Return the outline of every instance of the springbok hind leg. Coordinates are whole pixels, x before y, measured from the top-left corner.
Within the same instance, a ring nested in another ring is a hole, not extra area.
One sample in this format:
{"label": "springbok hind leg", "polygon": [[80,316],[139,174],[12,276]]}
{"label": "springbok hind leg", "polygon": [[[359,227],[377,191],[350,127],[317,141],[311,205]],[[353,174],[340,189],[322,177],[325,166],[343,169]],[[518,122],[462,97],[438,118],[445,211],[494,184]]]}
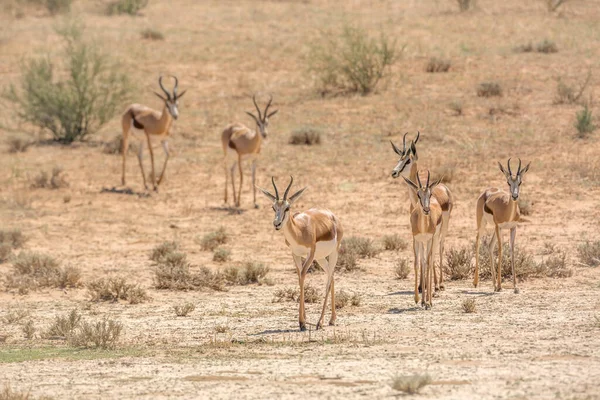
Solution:
{"label": "springbok hind leg", "polygon": [[517,294],[520,292],[517,286],[517,282],[514,265],[514,247],[516,235],[516,227],[512,227],[510,231],[510,249],[511,263],[512,273],[513,279],[514,293]]}
{"label": "springbok hind leg", "polygon": [[331,270],[327,259],[325,258],[317,260],[318,263],[323,269],[327,274],[327,283],[326,281],[324,300],[322,308],[322,312],[316,326],[316,330],[322,328],[325,312],[327,305],[330,290],[332,285],[333,279],[333,270]]}

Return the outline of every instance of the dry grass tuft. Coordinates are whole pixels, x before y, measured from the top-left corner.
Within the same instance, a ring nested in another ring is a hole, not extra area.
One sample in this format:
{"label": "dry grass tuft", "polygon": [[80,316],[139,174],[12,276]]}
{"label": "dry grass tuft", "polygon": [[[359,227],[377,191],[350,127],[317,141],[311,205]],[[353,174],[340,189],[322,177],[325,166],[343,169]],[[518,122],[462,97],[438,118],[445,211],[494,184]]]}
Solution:
{"label": "dry grass tuft", "polygon": [[201,243],[202,250],[209,251],[213,251],[219,246],[226,243],[228,241],[229,237],[224,227],[220,227],[217,231],[213,232],[207,234],[202,238]]}
{"label": "dry grass tuft", "polygon": [[74,308],[69,314],[62,316],[56,316],[54,321],[52,325],[47,329],[43,335],[43,337],[51,339],[60,339],[67,340],[74,335],[75,330],[80,324],[82,315]]}
{"label": "dry grass tuft", "polygon": [[539,53],[543,53],[547,54],[554,53],[558,52],[558,49],[555,43],[549,40],[546,39],[536,45],[536,51]]}
{"label": "dry grass tuft", "polygon": [[[321,300],[322,296],[320,290],[310,284],[306,284],[304,288],[305,303],[317,303]],[[298,297],[298,302],[299,300],[299,295]]]}
{"label": "dry grass tuft", "polygon": [[171,254],[176,253],[179,249],[179,244],[174,241],[166,241],[161,244],[157,246],[153,249],[149,259],[157,263],[163,263]]}
{"label": "dry grass tuft", "polygon": [[463,300],[462,305],[463,312],[468,313],[475,313],[476,311],[476,303],[474,299],[470,298],[468,299]]}
{"label": "dry grass tuft", "polygon": [[[118,135],[108,142],[105,143],[103,147],[103,154],[115,154],[119,155],[122,154],[123,138],[122,134],[118,134]],[[128,144],[128,150],[127,148],[128,153],[131,152],[137,152],[137,146],[134,140],[130,140]]]}
{"label": "dry grass tuft", "polygon": [[87,284],[87,288],[91,299],[90,300],[95,302],[106,301],[116,302],[119,300],[124,300],[129,301],[130,304],[137,304],[142,303],[150,299],[145,290],[135,284],[128,284],[125,277],[110,277],[108,278],[102,278],[94,280]]}
{"label": "dry grass tuft", "polygon": [[230,328],[226,325],[216,325],[214,328],[215,333],[222,334],[226,333],[230,331]]}
{"label": "dry grass tuft", "polygon": [[30,314],[29,310],[18,308],[20,309],[13,310],[9,310],[5,316],[3,317],[3,321],[7,324],[12,324],[17,323],[26,318],[30,316]]}
{"label": "dry grass tuft", "polygon": [[322,132],[319,128],[308,126],[304,126],[293,130],[290,136],[289,144],[296,145],[317,145],[321,144],[321,136]]}
{"label": "dry grass tuft", "polygon": [[532,211],[533,204],[528,198],[521,196],[520,196],[518,201],[518,205],[520,210],[521,215],[526,216],[528,216],[532,214],[533,210]]}
{"label": "dry grass tuft", "polygon": [[593,122],[593,117],[592,112],[589,108],[587,104],[585,104],[583,109],[576,113],[576,121],[575,126],[577,130],[578,134],[578,138],[583,139],[587,138],[588,135],[593,132],[596,128]]}
{"label": "dry grass tuft", "polygon": [[353,306],[358,307],[361,305],[362,301],[362,297],[360,294],[356,293],[354,293],[350,299],[352,307]]}
{"label": "dry grass tuft", "polygon": [[393,378],[392,387],[395,390],[400,391],[407,394],[415,394],[419,393],[421,389],[430,384],[431,384],[432,380],[429,375],[414,375],[410,376],[397,376]]}
{"label": "dry grass tuft", "polygon": [[34,323],[33,320],[29,320],[23,324],[22,329],[24,335],[26,339],[30,340],[34,338],[35,336],[36,328]]}
{"label": "dry grass tuft", "polygon": [[155,270],[154,283],[155,288],[159,289],[182,290],[200,290],[204,288],[208,288],[221,291],[225,290],[224,285],[225,279],[223,275],[212,271],[206,267],[201,267],[197,273],[193,273],[189,270],[191,266],[185,253],[174,252],[167,255],[157,266]]}
{"label": "dry grass tuft", "polygon": [[431,57],[426,67],[426,72],[430,73],[447,72],[449,71],[451,64],[449,60],[445,60],[435,57]]}
{"label": "dry grass tuft", "polygon": [[502,96],[502,90],[500,84],[496,82],[484,82],[479,84],[477,88],[477,97],[489,97]]}
{"label": "dry grass tuft", "polygon": [[358,271],[363,269],[358,264],[357,260],[376,256],[381,250],[375,246],[373,240],[367,238],[357,237],[350,237],[342,240],[336,270],[340,271],[349,272]]}
{"label": "dry grass tuft", "polygon": [[224,275],[227,282],[234,285],[246,285],[254,283],[261,284],[265,281],[266,276],[269,271],[268,267],[260,263],[250,261],[241,266],[231,266],[225,269]]}
{"label": "dry grass tuft", "polygon": [[591,80],[591,70],[589,70],[587,76],[579,86],[578,88],[572,85],[565,83],[563,79],[559,77],[557,84],[557,93],[554,100],[554,104],[574,104],[579,102],[588,86]]}
{"label": "dry grass tuft", "polygon": [[451,111],[453,111],[453,112],[455,116],[459,116],[463,115],[463,106],[462,102],[458,101],[452,101],[448,106]]}
{"label": "dry grass tuft", "polygon": [[228,261],[231,259],[231,251],[228,249],[221,248],[217,248],[214,252],[213,257],[213,261],[221,263]]}
{"label": "dry grass tuft", "polygon": [[12,255],[12,250],[20,248],[23,246],[27,239],[18,228],[12,230],[0,230],[0,263],[7,261]]}
{"label": "dry grass tuft", "polygon": [[584,265],[590,267],[595,267],[600,265],[600,240],[592,242],[588,241],[584,242],[578,246],[578,253],[579,261]]}
{"label": "dry grass tuft", "polygon": [[182,305],[177,305],[173,306],[176,316],[180,317],[184,317],[188,315],[190,313],[195,310],[195,305],[192,303],[186,303]]}
{"label": "dry grass tuft", "polygon": [[338,309],[344,308],[350,302],[351,298],[351,296],[346,292],[342,289],[337,292],[335,298],[335,308]]}
{"label": "dry grass tuft", "polygon": [[[300,298],[300,293],[299,288],[284,288],[276,291],[272,300],[273,303],[286,302],[299,302]],[[319,302],[322,297],[320,291],[309,283],[306,283],[304,289],[305,299],[305,303],[315,303]]]}
{"label": "dry grass tuft", "polygon": [[409,258],[404,257],[399,259],[394,269],[396,279],[400,279],[403,280],[407,278],[411,271],[411,267]]}
{"label": "dry grass tuft", "polygon": [[534,51],[534,47],[532,43],[530,42],[526,43],[528,44],[520,45],[513,48],[514,52],[521,53],[529,53]]}
{"label": "dry grass tuft", "polygon": [[78,327],[74,335],[72,335],[69,341],[70,345],[77,347],[107,349],[111,349],[115,348],[123,329],[123,325],[120,322],[107,318],[102,319],[102,320],[94,322],[82,322]]}
{"label": "dry grass tuft", "polygon": [[65,268],[60,267],[59,263],[54,258],[40,253],[30,252],[22,252],[12,260],[13,266],[13,271],[12,275],[7,275],[6,280],[7,287],[12,288],[18,288],[20,294],[25,294],[32,290],[44,287],[67,288],[74,288],[80,286],[81,272],[79,268],[69,266]]}
{"label": "dry grass tuft", "polygon": [[68,187],[69,185],[63,173],[63,169],[60,167],[54,167],[50,176],[46,171],[42,171],[35,177],[31,187],[35,188],[58,189]]}
{"label": "dry grass tuft", "polygon": [[137,16],[140,10],[147,6],[149,0],[116,0],[108,5],[106,13],[109,15],[116,15],[127,14],[133,16]]}
{"label": "dry grass tuft", "polygon": [[141,37],[144,39],[150,40],[159,41],[165,40],[165,37],[163,33],[155,29],[150,28],[143,30],[141,33]]}
{"label": "dry grass tuft", "polygon": [[466,280],[471,276],[473,269],[471,264],[472,256],[472,251],[467,247],[459,249],[451,249],[445,254],[444,273],[451,280]]}
{"label": "dry grass tuft", "polygon": [[21,153],[26,152],[29,147],[34,144],[34,142],[30,140],[22,138],[23,137],[15,137],[8,139],[7,143],[8,145],[8,152],[11,153]]}
{"label": "dry grass tuft", "polygon": [[560,251],[556,254],[552,254],[547,258],[543,260],[541,264],[547,277],[556,278],[565,278],[573,276],[573,270],[567,266],[566,257],[566,252]]}
{"label": "dry grass tuft", "polygon": [[391,251],[404,250],[408,247],[408,243],[398,234],[393,234],[389,235],[386,235],[382,238],[384,249]]}
{"label": "dry grass tuft", "polygon": [[33,400],[33,399],[29,392],[25,393],[21,392],[13,391],[9,383],[5,383],[2,391],[0,391],[0,400]]}

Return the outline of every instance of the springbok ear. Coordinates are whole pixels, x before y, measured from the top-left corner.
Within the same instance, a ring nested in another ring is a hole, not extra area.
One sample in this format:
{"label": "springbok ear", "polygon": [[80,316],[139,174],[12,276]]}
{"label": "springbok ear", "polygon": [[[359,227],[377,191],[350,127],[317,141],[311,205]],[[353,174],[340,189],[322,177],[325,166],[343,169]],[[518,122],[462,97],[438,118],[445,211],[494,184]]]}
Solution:
{"label": "springbok ear", "polygon": [[442,177],[435,181],[431,184],[429,186],[430,189],[432,189],[441,183],[442,183],[442,182],[444,178],[444,176],[442,176]]}
{"label": "springbok ear", "polygon": [[498,162],[498,165],[502,173],[503,173],[508,179],[509,175],[505,170],[500,162]]}
{"label": "springbok ear", "polygon": [[278,110],[279,109],[275,110],[267,115],[267,118],[269,118],[275,115],[278,111]]}
{"label": "springbok ear", "polygon": [[165,102],[168,100],[165,98],[160,94],[156,92],[153,92],[155,95]]}
{"label": "springbok ear", "polygon": [[291,196],[288,200],[289,203],[292,204],[299,198],[300,198],[303,193],[307,188],[308,187],[303,187],[305,188],[301,189]]}
{"label": "springbok ear", "polygon": [[184,96],[187,91],[187,89],[185,90],[179,94],[177,94],[176,100],[177,100]]}
{"label": "springbok ear", "polygon": [[245,111],[247,112],[246,113],[254,119],[257,124],[259,123],[259,121],[255,115],[250,112]]}
{"label": "springbok ear", "polygon": [[418,191],[419,189],[419,187],[409,179],[402,175],[401,175],[402,177],[409,186],[410,187],[415,190]]}
{"label": "springbok ear", "polygon": [[400,156],[402,157],[404,155],[402,151],[391,141],[390,142],[391,144],[395,153]]}
{"label": "springbok ear", "polygon": [[415,143],[413,140],[411,143],[410,149],[411,147],[411,151],[415,160],[418,160],[417,150],[416,149]]}
{"label": "springbok ear", "polygon": [[527,166],[520,171],[520,175],[522,176],[527,172],[528,172],[531,162],[527,164]]}
{"label": "springbok ear", "polygon": [[255,187],[261,191],[267,198],[273,202],[275,202],[277,200],[276,197],[264,189],[261,188],[255,185]]}

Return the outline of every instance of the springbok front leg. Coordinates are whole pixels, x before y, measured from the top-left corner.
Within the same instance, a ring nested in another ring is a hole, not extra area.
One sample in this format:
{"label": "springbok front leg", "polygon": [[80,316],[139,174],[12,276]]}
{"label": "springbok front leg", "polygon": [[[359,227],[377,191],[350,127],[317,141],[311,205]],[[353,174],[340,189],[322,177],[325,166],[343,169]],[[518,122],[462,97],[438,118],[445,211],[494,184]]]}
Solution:
{"label": "springbok front leg", "polygon": [[425,307],[426,310],[431,308],[432,304],[432,298],[434,289],[433,280],[433,258],[432,259],[433,238],[427,242],[425,250],[425,262],[423,263],[424,267],[424,274],[426,285],[426,292],[424,287],[423,293],[425,299],[425,292],[426,294]]}
{"label": "springbok front leg", "polygon": [[255,158],[252,162],[251,169],[252,167],[252,179],[253,197],[254,207],[257,208],[258,208],[258,204],[256,202],[256,188],[255,184],[256,166],[256,161]]}
{"label": "springbok front leg", "polygon": [[[413,237],[413,243],[414,265],[414,275],[415,273],[414,282],[415,280],[414,289],[414,299],[416,304],[418,304],[420,299],[419,296],[419,281],[420,261],[418,257],[418,247],[419,245]],[[421,281],[422,283],[422,278]]]}
{"label": "springbok front leg", "polygon": [[479,258],[480,238],[481,234],[479,229],[477,232],[475,248],[475,267],[473,285],[476,289],[477,288],[479,281]]}
{"label": "springbok front leg", "polygon": [[515,272],[514,263],[514,247],[516,235],[516,227],[512,227],[510,231],[510,248],[511,264],[513,279],[514,291],[515,295],[519,293],[519,290],[517,286],[517,280]]}
{"label": "springbok front leg", "polygon": [[160,185],[163,179],[166,169],[167,164],[170,155],[169,150],[168,142],[169,141],[165,140],[161,142],[166,156],[161,174],[157,182],[157,185]]}
{"label": "springbok front leg", "polygon": [[151,162],[151,179],[154,191],[158,191],[158,188],[156,182],[155,167],[154,162],[154,158],[152,146],[150,137],[147,133],[146,136],[149,149],[149,150]]}
{"label": "springbok front leg", "polygon": [[143,179],[144,186],[147,191],[148,189],[145,173],[143,165],[143,153],[144,143],[142,140],[139,145],[138,154],[138,159]]}
{"label": "springbok front leg", "polygon": [[497,238],[498,246],[498,265],[497,286],[497,290],[498,292],[502,290],[501,284],[502,280],[502,240],[499,226],[497,225],[496,224],[495,233]]}
{"label": "springbok front leg", "polygon": [[335,301],[334,276],[335,268],[337,264],[338,256],[338,250],[336,249],[333,253],[329,255],[328,262],[330,267],[332,271],[331,290],[332,314],[329,323],[330,326],[334,326],[337,317]]}
{"label": "springbok front leg", "polygon": [[[327,283],[326,281],[324,300],[322,308],[322,312],[318,321],[316,328],[317,330],[322,328],[326,308],[330,290],[332,290],[333,280],[333,269],[331,268],[327,259],[323,258],[324,259],[317,260],[318,263],[323,269],[327,274]],[[332,302],[336,301],[332,295]],[[333,308],[335,308],[335,303],[333,303]]]}
{"label": "springbok front leg", "polygon": [[238,168],[240,176],[239,191],[238,189],[237,197],[237,201],[236,206],[240,208],[241,198],[241,194],[243,182],[243,177],[242,160],[242,156],[238,154]]}
{"label": "springbok front leg", "polygon": [[304,287],[305,280],[308,268],[312,263],[314,259],[314,249],[311,249],[302,267],[300,274],[299,287],[300,285],[300,294],[299,319],[299,327],[301,331],[306,331],[305,303],[304,305],[305,300]]}
{"label": "springbok front leg", "polygon": [[231,177],[231,181],[233,196],[233,203],[234,205],[237,204],[237,200],[235,188],[235,170],[237,162],[234,162],[230,170]]}

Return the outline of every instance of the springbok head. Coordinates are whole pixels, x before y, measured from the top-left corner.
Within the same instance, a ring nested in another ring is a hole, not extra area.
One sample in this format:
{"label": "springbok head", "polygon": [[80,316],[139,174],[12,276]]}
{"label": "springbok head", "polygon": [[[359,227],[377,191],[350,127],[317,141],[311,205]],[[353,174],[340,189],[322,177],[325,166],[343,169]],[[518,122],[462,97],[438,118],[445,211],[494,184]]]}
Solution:
{"label": "springbok head", "polygon": [[179,114],[178,109],[178,100],[185,94],[187,90],[185,90],[179,94],[177,93],[178,89],[178,80],[176,76],[169,75],[175,80],[174,87],[172,93],[171,93],[165,89],[162,83],[163,76],[159,76],[159,85],[162,90],[165,94],[166,98],[160,94],[156,92],[153,93],[165,102],[165,106],[170,114],[175,120],[178,119]]}
{"label": "springbok head", "polygon": [[263,113],[261,113],[260,109],[256,101],[256,95],[253,95],[253,102],[255,106],[256,110],[258,114],[258,117],[252,113],[247,111],[246,113],[254,119],[257,125],[258,129],[263,137],[263,138],[267,138],[268,132],[269,118],[276,114],[279,110],[275,110],[269,113],[269,108],[271,105],[273,99],[272,95],[268,96],[270,97],[268,103],[265,108]]}
{"label": "springbok head", "polygon": [[415,144],[418,142],[420,135],[419,131],[415,140],[411,142],[410,146],[411,147],[407,148],[406,143],[406,137],[408,133],[405,134],[403,138],[403,146],[402,150],[397,147],[394,143],[390,141],[391,144],[395,153],[401,157],[392,172],[392,177],[397,178],[401,175],[405,177],[408,177],[410,173],[410,164],[413,162],[418,160],[418,158]]}
{"label": "springbok head", "polygon": [[520,186],[522,182],[522,178],[525,173],[529,170],[530,164],[529,162],[524,169],[521,169],[521,165],[522,163],[520,157],[519,160],[518,169],[515,177],[513,179],[510,163],[511,159],[509,158],[507,162],[507,166],[508,172],[505,170],[500,162],[498,162],[499,167],[502,172],[505,176],[510,189],[510,193],[513,201],[517,201],[519,196]]}
{"label": "springbok head", "polygon": [[422,185],[418,172],[417,175],[417,185],[409,179],[403,176],[403,178],[410,187],[415,190],[416,193],[419,200],[420,207],[425,215],[429,215],[430,211],[430,201],[433,189],[441,182],[442,178],[430,184],[430,173],[431,172],[427,171],[427,180],[425,185]]}
{"label": "springbok head", "polygon": [[283,199],[280,199],[279,192],[272,176],[272,184],[275,192],[275,196],[264,189],[257,187],[266,197],[273,202],[272,207],[275,213],[275,217],[273,221],[273,224],[276,230],[280,230],[284,225],[289,217],[290,206],[303,194],[307,187],[304,187],[288,198],[288,194],[293,183],[293,177],[290,175],[290,182],[284,193]]}

